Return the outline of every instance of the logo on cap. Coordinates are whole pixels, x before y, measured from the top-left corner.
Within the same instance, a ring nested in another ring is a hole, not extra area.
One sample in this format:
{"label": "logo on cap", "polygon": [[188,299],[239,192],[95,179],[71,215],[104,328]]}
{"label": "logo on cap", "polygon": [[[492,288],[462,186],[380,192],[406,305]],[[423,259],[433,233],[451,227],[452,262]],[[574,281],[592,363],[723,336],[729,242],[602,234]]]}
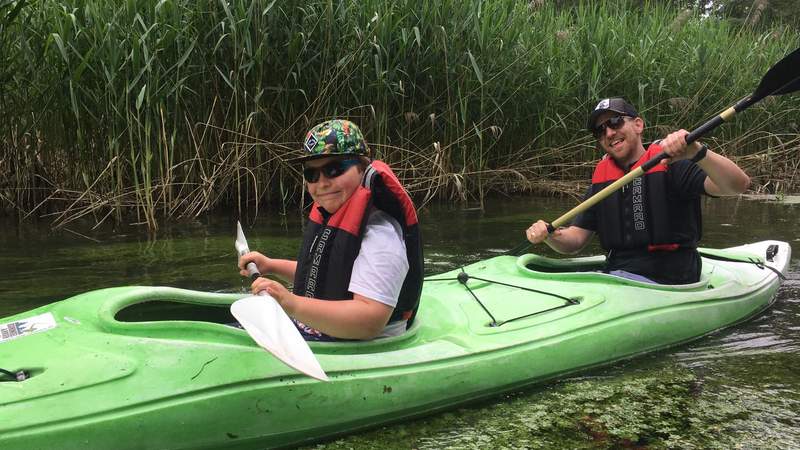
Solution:
{"label": "logo on cap", "polygon": [[304,145],[307,151],[312,153],[318,141],[318,138],[313,134],[315,133],[309,133],[309,136]]}
{"label": "logo on cap", "polygon": [[595,110],[604,109],[609,109],[610,99],[602,99],[597,105],[595,109]]}

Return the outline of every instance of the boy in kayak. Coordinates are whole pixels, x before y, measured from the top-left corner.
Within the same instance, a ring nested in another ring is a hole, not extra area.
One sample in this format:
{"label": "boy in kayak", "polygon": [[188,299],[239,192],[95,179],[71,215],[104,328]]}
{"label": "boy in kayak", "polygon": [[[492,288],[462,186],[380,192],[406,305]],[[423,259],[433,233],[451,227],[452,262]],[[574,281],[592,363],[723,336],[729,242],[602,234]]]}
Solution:
{"label": "boy in kayak", "polygon": [[686,145],[687,130],[679,130],[645,148],[642,139],[645,124],[634,107],[623,98],[608,98],[600,101],[590,115],[587,127],[606,154],[596,166],[586,199],[662,151],[670,156],[664,162],[617,191],[577,217],[571,226],[557,229],[549,235],[546,222],[539,220],[526,229],[526,237],[533,244],[544,242],[559,253],[572,254],[582,250],[596,232],[607,255],[606,272],[641,281],[665,284],[685,284],[699,281],[701,260],[696,248],[702,233],[700,198],[702,194],[715,197],[741,194],[749,187],[750,179],[735,163],[698,142]]}
{"label": "boy in kayak", "polygon": [[303,176],[308,191],[314,201],[297,261],[269,258],[258,252],[247,253],[238,260],[242,276],[247,276],[246,263],[255,262],[261,274],[272,274],[295,281],[291,292],[279,282],[261,277],[252,283],[252,293],[265,291],[273,297],[293,320],[306,340],[368,339],[402,334],[410,324],[417,310],[422,282],[422,252],[416,213],[411,200],[390,168],[383,162],[370,160],[370,151],[359,128],[348,120],[330,120],[316,126],[305,135],[303,156],[295,160],[302,165]]}

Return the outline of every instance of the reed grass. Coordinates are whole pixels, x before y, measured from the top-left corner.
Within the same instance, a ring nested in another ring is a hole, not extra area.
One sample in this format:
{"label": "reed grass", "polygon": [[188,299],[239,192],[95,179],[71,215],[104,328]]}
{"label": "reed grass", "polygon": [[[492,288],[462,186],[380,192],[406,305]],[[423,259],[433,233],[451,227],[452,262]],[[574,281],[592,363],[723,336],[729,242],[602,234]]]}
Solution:
{"label": "reed grass", "polygon": [[[647,122],[649,139],[678,128],[692,128],[749,93],[768,68],[797,45],[798,32],[788,29],[753,30],[681,10],[664,2],[585,2],[574,8],[558,8],[551,2],[456,0],[341,1],[209,0],[190,2],[179,0],[31,0],[4,29],[1,48],[13,50],[14,71],[1,84],[0,171],[8,175],[0,186],[0,209],[24,216],[45,216],[58,226],[89,216],[96,222],[128,220],[155,231],[160,221],[197,216],[215,208],[230,207],[252,214],[262,206],[284,213],[303,197],[298,169],[285,162],[310,126],[331,117],[346,117],[360,124],[380,157],[391,164],[422,203],[447,198],[479,206],[493,192],[530,191],[552,193],[579,192],[598,154],[584,127],[585,116],[600,96],[623,95],[635,102]],[[714,147],[752,167],[758,189],[772,192],[798,190],[800,176],[786,155],[796,154],[800,127],[795,119],[800,99],[787,97],[761,103],[713,134]]]}

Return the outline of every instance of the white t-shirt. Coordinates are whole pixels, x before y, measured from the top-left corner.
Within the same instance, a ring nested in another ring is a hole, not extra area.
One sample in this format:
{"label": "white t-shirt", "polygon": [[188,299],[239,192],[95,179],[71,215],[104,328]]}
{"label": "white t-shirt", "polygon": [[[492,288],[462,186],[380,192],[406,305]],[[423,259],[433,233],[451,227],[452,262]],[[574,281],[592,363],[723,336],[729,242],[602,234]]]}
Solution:
{"label": "white t-shirt", "polygon": [[[402,229],[399,223],[385,212],[373,208],[369,215],[359,253],[354,263],[348,291],[385,304],[393,308],[396,307],[402,286],[409,269]],[[388,325],[380,336],[392,336],[402,334],[406,328],[406,321],[399,321]]]}

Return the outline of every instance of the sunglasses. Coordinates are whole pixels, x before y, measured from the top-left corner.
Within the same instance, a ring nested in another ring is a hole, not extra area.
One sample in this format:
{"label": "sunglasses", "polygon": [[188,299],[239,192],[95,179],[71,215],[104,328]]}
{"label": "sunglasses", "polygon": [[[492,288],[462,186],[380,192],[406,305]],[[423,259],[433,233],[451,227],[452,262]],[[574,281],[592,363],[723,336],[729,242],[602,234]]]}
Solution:
{"label": "sunglasses", "polygon": [[330,179],[338,177],[347,171],[350,167],[360,164],[360,159],[339,159],[341,160],[336,160],[319,167],[303,167],[303,178],[309,183],[315,183],[320,179],[320,174],[324,174],[326,178]]}
{"label": "sunglasses", "polygon": [[602,123],[598,125],[593,129],[592,133],[595,138],[599,138],[606,133],[606,129],[610,128],[613,130],[618,130],[624,125],[626,116],[616,116],[610,118]]}

